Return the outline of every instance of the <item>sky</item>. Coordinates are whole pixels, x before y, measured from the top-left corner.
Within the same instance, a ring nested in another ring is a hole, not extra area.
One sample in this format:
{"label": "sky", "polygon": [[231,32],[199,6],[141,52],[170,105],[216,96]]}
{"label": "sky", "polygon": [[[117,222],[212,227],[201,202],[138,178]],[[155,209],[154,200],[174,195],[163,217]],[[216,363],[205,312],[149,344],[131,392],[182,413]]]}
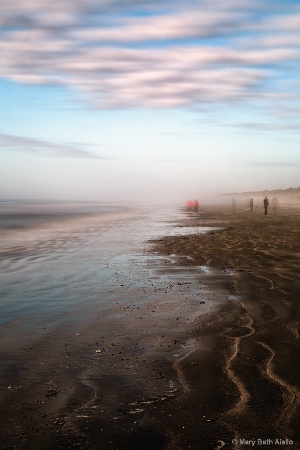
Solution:
{"label": "sky", "polygon": [[153,0],[11,0],[0,5],[0,198],[93,201],[183,202],[192,197],[204,202],[211,196],[224,193],[279,189],[300,187],[300,2],[290,0],[189,0],[183,1]]}

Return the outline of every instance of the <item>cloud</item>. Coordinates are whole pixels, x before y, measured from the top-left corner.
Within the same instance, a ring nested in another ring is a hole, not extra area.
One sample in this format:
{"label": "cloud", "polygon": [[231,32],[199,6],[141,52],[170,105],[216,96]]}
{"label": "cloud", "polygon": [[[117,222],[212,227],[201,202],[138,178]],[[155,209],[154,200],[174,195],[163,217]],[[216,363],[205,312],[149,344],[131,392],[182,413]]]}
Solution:
{"label": "cloud", "polygon": [[[300,10],[294,5],[287,5],[284,11],[271,11],[266,5],[252,1],[231,1],[224,6],[224,2],[218,1],[212,6],[210,2],[203,0],[186,2],[184,10],[179,2],[95,0],[71,0],[47,2],[43,0],[12,0],[8,6],[0,4],[0,19],[5,27],[0,42],[1,65],[0,76],[19,83],[40,85],[49,84],[58,84],[78,92],[92,107],[101,108],[143,107],[148,108],[193,107],[208,104],[221,104],[243,102],[267,102],[274,107],[273,99],[282,99],[287,104],[300,94],[300,87],[291,86],[299,73],[300,40],[297,28],[300,21]],[[144,8],[153,13],[149,15],[136,14]],[[286,81],[285,70],[289,71],[289,77]]]}
{"label": "cloud", "polygon": [[86,41],[115,42],[115,43],[168,40],[177,39],[187,39],[199,37],[207,37],[224,35],[233,33],[241,28],[242,14],[229,11],[195,11],[179,12],[164,14],[159,17],[127,18],[117,21],[109,28],[88,28],[81,30],[77,30],[72,34],[72,38]]}
{"label": "cloud", "polygon": [[264,29],[268,29],[273,30],[275,29],[279,31],[298,32],[299,32],[300,26],[300,10],[299,6],[295,9],[296,13],[297,14],[290,14],[286,13],[286,12],[280,15],[280,17],[275,16],[270,18],[264,28]]}
{"label": "cloud", "polygon": [[[26,2],[19,0],[10,0],[9,4],[5,2],[1,2],[0,7],[0,23],[4,26],[30,26],[41,18],[48,16],[49,23],[53,23],[56,19],[65,17],[68,23],[70,17],[84,16],[107,13],[113,13],[115,14],[127,12],[158,12],[177,9],[185,10],[191,8],[208,8],[211,4],[206,0],[187,0],[184,5],[179,1],[163,0],[70,0],[53,0],[50,2],[47,0],[26,0]],[[242,9],[248,6],[249,2],[241,0],[240,2],[235,1],[231,1],[232,8],[237,7]],[[214,1],[214,7],[219,11],[222,7],[222,0]],[[58,25],[63,21],[61,20]]]}
{"label": "cloud", "polygon": [[0,133],[0,146],[3,150],[27,152],[39,154],[43,156],[53,157],[68,158],[102,159],[108,159],[110,158],[100,157],[96,154],[88,150],[81,148],[76,145],[72,144],[57,144],[26,137],[14,136]]}
{"label": "cloud", "polygon": [[79,51],[75,50],[71,53],[66,41],[60,47],[60,51],[52,52],[51,49],[56,47],[55,43],[47,42],[48,48],[42,44],[43,36],[39,39],[42,50],[36,49],[35,43],[23,36],[21,41],[25,43],[20,46],[18,41],[0,44],[1,52],[5,59],[2,69],[2,75],[17,82],[35,84],[62,84],[77,91],[84,92],[93,106],[108,108],[131,106],[160,107],[186,106],[204,103],[234,101],[261,94],[260,86],[268,76],[268,71],[251,67],[255,64],[263,64],[295,57],[291,50],[251,52],[244,54],[235,51],[218,48],[173,47],[169,49],[129,49],[109,47],[103,48],[86,48]]}
{"label": "cloud", "polygon": [[260,163],[255,163],[249,164],[250,166],[255,167],[264,167],[277,168],[281,168],[286,169],[286,168],[290,169],[293,168],[298,169],[300,166],[300,161],[299,163],[295,162],[294,163],[286,162],[264,162],[258,162]]}
{"label": "cloud", "polygon": [[158,162],[162,163],[171,164],[193,164],[198,163],[201,161],[193,160],[159,160]]}
{"label": "cloud", "polygon": [[274,123],[254,122],[240,122],[232,125],[230,125],[234,127],[241,128],[255,130],[255,132],[259,131],[266,132],[272,131],[273,132],[280,131],[280,132],[284,130],[286,131],[297,132],[298,134],[300,127],[300,123],[296,122],[285,122],[283,121],[279,123],[278,122]]}

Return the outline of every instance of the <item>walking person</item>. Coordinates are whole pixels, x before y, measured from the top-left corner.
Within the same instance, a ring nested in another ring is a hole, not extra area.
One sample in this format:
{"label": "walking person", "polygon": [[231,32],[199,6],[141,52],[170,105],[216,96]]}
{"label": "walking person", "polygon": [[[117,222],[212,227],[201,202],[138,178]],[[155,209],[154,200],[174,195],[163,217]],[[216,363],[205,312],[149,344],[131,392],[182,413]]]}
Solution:
{"label": "walking person", "polygon": [[235,212],[236,205],[236,201],[235,198],[232,198],[232,211]]}
{"label": "walking person", "polygon": [[264,205],[265,215],[267,215],[267,214],[269,203],[267,196],[266,195],[263,201]]}
{"label": "walking person", "polygon": [[250,199],[250,205],[249,203],[251,213],[253,210],[253,198]]}
{"label": "walking person", "polygon": [[194,200],[194,212],[197,213],[198,213],[199,205],[199,204],[198,200]]}

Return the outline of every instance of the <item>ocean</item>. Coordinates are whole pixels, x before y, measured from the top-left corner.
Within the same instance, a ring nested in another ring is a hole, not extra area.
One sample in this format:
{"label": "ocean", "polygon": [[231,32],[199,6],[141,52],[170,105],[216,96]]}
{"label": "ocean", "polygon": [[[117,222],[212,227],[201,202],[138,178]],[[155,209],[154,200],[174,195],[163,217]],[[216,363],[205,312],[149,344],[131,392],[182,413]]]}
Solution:
{"label": "ocean", "polygon": [[118,205],[114,204],[35,202],[0,202],[0,237],[1,241],[0,260],[0,295],[1,309],[0,326],[5,326],[4,335],[16,333],[47,321],[56,323],[68,320],[84,302],[85,316],[89,316],[89,304],[109,303],[117,298],[116,286],[141,285],[149,275],[149,258],[142,251],[149,246],[148,241],[160,238],[165,235],[199,232],[204,230],[176,226],[185,217],[181,208],[150,205]]}

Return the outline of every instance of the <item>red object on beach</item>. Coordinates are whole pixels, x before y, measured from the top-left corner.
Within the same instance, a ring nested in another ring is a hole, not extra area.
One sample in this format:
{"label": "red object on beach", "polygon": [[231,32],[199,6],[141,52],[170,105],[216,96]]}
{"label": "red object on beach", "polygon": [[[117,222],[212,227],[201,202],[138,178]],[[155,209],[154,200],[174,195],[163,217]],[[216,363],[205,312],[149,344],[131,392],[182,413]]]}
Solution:
{"label": "red object on beach", "polygon": [[186,202],[186,206],[187,208],[191,208],[194,207],[194,201],[192,200],[187,200]]}

